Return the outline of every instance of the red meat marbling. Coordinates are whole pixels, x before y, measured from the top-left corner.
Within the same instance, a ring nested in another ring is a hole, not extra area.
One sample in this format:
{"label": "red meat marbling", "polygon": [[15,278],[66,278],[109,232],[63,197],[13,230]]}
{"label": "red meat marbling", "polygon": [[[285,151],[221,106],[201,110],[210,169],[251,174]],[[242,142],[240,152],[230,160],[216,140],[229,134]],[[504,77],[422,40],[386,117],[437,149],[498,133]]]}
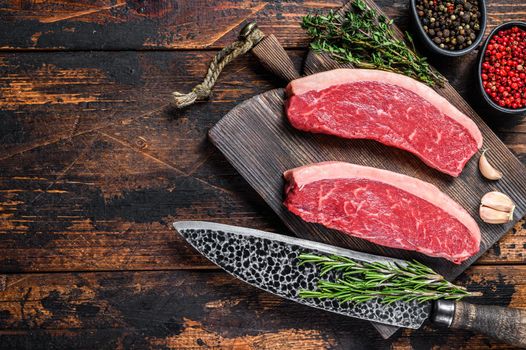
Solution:
{"label": "red meat marbling", "polygon": [[323,162],[289,170],[284,175],[287,181],[285,205],[290,211],[306,221],[321,224],[329,228],[339,230],[351,235],[388,247],[417,251],[433,257],[441,257],[458,264],[477,253],[480,245],[480,230],[473,218],[456,202],[433,185],[418,179],[384,170],[340,162]]}
{"label": "red meat marbling", "polygon": [[428,165],[440,171],[453,176],[458,176],[467,162],[482,146],[482,136],[476,124],[428,86],[406,76],[383,71],[354,69],[338,69],[312,75],[292,81],[287,87],[288,99],[286,106],[287,117],[295,128],[305,131],[328,134],[351,139],[370,139],[411,152]]}

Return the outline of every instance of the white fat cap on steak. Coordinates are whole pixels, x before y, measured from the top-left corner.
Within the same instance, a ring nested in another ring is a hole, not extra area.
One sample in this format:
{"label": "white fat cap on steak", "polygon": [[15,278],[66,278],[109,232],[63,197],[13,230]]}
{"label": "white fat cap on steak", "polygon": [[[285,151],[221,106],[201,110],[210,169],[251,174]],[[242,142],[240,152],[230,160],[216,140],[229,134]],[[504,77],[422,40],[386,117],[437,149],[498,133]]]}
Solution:
{"label": "white fat cap on steak", "polygon": [[481,148],[483,139],[479,129],[473,120],[464,114],[440,95],[428,86],[412,78],[399,74],[377,70],[365,69],[336,69],[311,75],[294,80],[289,83],[286,90],[289,96],[296,95],[301,95],[310,91],[318,91],[323,90],[332,86],[363,81],[372,81],[396,85],[411,91],[428,101],[443,114],[449,117],[467,129],[476,142],[479,149]]}
{"label": "white fat cap on steak", "polygon": [[480,230],[476,222],[463,207],[435,186],[427,182],[408,176],[386,170],[363,166],[344,162],[331,161],[312,164],[288,170],[284,174],[285,179],[290,183],[295,183],[300,189],[314,181],[351,178],[362,178],[387,184],[400,189],[426,201],[439,208],[455,218],[467,228],[480,245],[481,236]]}

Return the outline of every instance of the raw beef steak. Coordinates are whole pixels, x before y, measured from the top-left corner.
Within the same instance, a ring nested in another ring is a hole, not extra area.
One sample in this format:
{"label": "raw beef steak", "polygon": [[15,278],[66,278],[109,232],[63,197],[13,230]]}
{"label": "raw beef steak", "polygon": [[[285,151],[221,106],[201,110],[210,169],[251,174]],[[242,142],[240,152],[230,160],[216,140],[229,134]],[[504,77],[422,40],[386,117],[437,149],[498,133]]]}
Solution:
{"label": "raw beef steak", "polygon": [[286,197],[284,204],[289,210],[306,221],[320,224],[372,242],[384,246],[421,252],[429,256],[445,258],[459,264],[478,252],[480,243],[480,230],[474,219],[457,203],[433,185],[418,179],[384,170],[340,162],[323,162],[289,170],[284,173],[287,184],[285,191]]}
{"label": "raw beef steak", "polygon": [[338,69],[312,75],[292,81],[287,87],[288,100],[286,104],[287,115],[290,122],[295,128],[305,131],[328,134],[351,139],[370,139],[411,152],[428,165],[452,176],[459,176],[467,161],[478,151],[482,144],[482,136],[475,123],[429,87],[409,77],[384,71],[361,69]]}

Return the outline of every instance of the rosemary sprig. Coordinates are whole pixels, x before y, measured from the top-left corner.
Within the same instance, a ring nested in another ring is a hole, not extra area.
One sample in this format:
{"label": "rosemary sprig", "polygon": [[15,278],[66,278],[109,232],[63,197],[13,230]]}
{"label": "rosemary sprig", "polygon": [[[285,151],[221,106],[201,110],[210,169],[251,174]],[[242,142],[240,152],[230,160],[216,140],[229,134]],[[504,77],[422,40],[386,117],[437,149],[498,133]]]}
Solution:
{"label": "rosemary sprig", "polygon": [[326,52],[339,61],[348,62],[359,68],[377,69],[394,72],[406,75],[432,86],[437,85],[442,86],[445,79],[431,68],[424,57],[420,57],[415,53],[412,38],[406,33],[408,43],[412,46],[412,50],[403,40],[398,39],[391,28],[392,20],[387,20],[383,15],[378,15],[376,11],[368,7],[363,0],[354,0],[351,11],[347,12],[343,17],[331,11],[326,15],[308,15],[303,18],[302,26],[312,39],[311,48],[319,52]]}
{"label": "rosemary sprig", "polygon": [[411,301],[415,300],[421,302],[440,299],[458,300],[467,296],[481,296],[480,292],[469,292],[464,287],[455,285],[448,281],[428,267],[416,261],[405,264],[387,263],[376,262],[372,263],[362,262],[339,256],[321,256],[310,254],[303,254],[299,255],[300,265],[307,264],[314,264],[320,267],[320,276],[324,276],[331,272],[337,272],[339,277],[335,281],[319,280],[316,290],[303,290],[299,292],[300,297],[305,298],[335,299],[344,302],[364,302],[378,297],[380,301],[387,304],[397,301]]}

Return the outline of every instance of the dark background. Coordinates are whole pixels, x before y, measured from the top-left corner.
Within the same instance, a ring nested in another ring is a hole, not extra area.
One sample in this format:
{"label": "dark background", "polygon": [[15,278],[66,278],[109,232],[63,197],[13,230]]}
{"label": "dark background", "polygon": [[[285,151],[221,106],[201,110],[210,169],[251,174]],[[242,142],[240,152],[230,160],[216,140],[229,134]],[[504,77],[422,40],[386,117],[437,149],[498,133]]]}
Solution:
{"label": "dark background", "polygon": [[[308,12],[340,7],[344,1],[250,1],[246,0],[186,1],[50,1],[44,4],[8,0],[0,2],[0,348],[63,349],[147,349],[265,349],[460,348],[506,348],[480,335],[425,326],[419,331],[402,330],[385,342],[368,322],[337,316],[284,301],[231,278],[196,253],[177,236],[169,224],[176,220],[209,220],[287,233],[282,223],[207,140],[206,133],[227,111],[246,98],[281,85],[249,55],[238,59],[225,69],[210,100],[178,112],[168,107],[171,91],[187,91],[203,77],[208,62],[219,49],[234,40],[245,21],[256,20],[263,32],[275,34],[300,68],[309,41],[299,26],[300,17]],[[457,282],[484,293],[478,303],[526,307],[526,223],[524,219],[460,278]],[[458,59],[432,61],[468,101],[476,106],[473,65],[477,52]],[[526,18],[526,4],[521,0],[491,0],[488,4],[488,31],[501,22]],[[519,159],[526,163],[526,121],[513,125],[499,121],[493,128]],[[408,29],[408,1],[377,1],[401,28]],[[492,117],[488,110],[477,109],[483,117]]]}

